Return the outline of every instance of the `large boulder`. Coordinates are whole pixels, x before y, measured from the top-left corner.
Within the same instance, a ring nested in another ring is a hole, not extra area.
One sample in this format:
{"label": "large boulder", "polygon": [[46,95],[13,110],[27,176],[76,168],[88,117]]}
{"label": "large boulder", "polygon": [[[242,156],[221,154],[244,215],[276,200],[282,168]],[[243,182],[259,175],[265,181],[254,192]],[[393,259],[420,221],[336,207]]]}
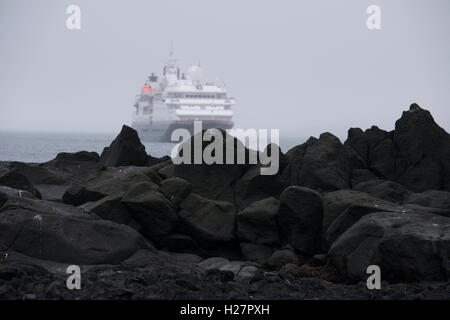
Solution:
{"label": "large boulder", "polygon": [[99,173],[103,166],[99,162],[99,158],[98,153],[82,151],[74,153],[59,153],[53,160],[37,165],[18,162],[11,163],[10,166],[28,178],[31,182],[41,194],[43,199],[57,201],[61,201],[63,194],[72,184],[79,183],[85,180],[93,177]]}
{"label": "large boulder", "polygon": [[327,193],[323,194],[323,206],[324,210],[323,217],[323,232],[324,234],[335,219],[339,216],[352,205],[362,205],[374,207],[382,205],[386,206],[389,205],[395,205],[388,201],[376,198],[365,193],[353,190],[345,189]]}
{"label": "large boulder", "polygon": [[22,174],[16,169],[12,169],[0,176],[0,185],[10,187],[16,189],[27,191],[34,195],[34,196],[41,199],[41,194],[29,180],[26,176]]}
{"label": "large boulder", "polygon": [[145,181],[138,183],[130,187],[123,197],[122,201],[128,209],[131,214],[143,227],[143,232],[146,236],[155,241],[158,241],[161,236],[167,235],[175,230],[178,222],[178,218],[170,201],[159,192],[158,191],[159,187],[154,183]]}
{"label": "large boulder", "polygon": [[109,147],[104,148],[100,158],[101,163],[109,167],[128,166],[146,166],[148,159],[145,147],[141,142],[136,131],[124,124],[121,131],[119,134]]}
{"label": "large boulder", "polygon": [[255,201],[261,200],[270,197],[278,198],[280,194],[288,185],[283,181],[278,173],[274,175],[261,175],[261,167],[255,165],[247,170],[241,178],[236,183],[234,189],[236,206],[241,210],[245,208]]}
{"label": "large boulder", "polygon": [[396,203],[403,203],[408,197],[410,193],[405,187],[398,183],[392,181],[377,179],[362,182],[354,186],[353,189],[357,191],[365,192],[375,197]]}
{"label": "large boulder", "polygon": [[235,239],[235,222],[236,216],[233,205],[231,203],[224,201],[211,200],[198,195],[192,192],[180,205],[181,210],[178,214],[183,223],[182,230],[194,238],[198,240],[200,245],[207,247],[213,244],[230,242]]}
{"label": "large boulder", "polygon": [[328,252],[331,261],[341,273],[354,280],[365,280],[368,276],[366,272],[368,265],[378,265],[381,269],[383,279],[396,281],[449,280],[450,271],[450,218],[430,214],[410,213],[405,214],[393,212],[380,212],[367,215],[361,219],[336,240]]}
{"label": "large boulder", "polygon": [[106,196],[113,195],[121,196],[133,185],[140,182],[152,182],[159,184],[161,180],[157,174],[150,168],[132,167],[120,167],[116,168],[107,168],[101,171],[94,177],[82,182],[73,185],[63,194],[63,202],[77,206],[89,202],[96,201]]}
{"label": "large boulder", "polygon": [[[78,209],[62,204],[47,201],[22,198],[16,198],[9,200],[0,210],[0,251],[16,251],[36,258],[70,264],[116,264],[126,259],[139,249],[146,246],[144,239],[135,231],[127,226],[117,224],[84,214]],[[72,209],[79,212],[71,212]]]}
{"label": "large boulder", "polygon": [[139,224],[135,221],[129,211],[122,202],[120,196],[115,195],[111,195],[103,198],[97,201],[84,204],[81,208],[86,212],[93,213],[105,220],[116,222],[116,223],[129,225],[139,230],[140,228]]}
{"label": "large boulder", "polygon": [[280,204],[277,219],[281,238],[295,249],[305,254],[314,254],[321,250],[321,234],[323,214],[323,208],[322,199],[319,193],[309,188],[293,186],[285,189],[280,197]]}
{"label": "large boulder", "polygon": [[[223,159],[225,163],[221,163],[206,164],[202,156],[199,163],[195,163],[195,153],[203,154],[207,152],[213,153],[210,147],[210,141],[202,141],[200,135],[205,133],[198,133],[180,146],[178,156],[174,160],[176,164],[168,165],[157,172],[168,178],[173,177],[179,177],[191,183],[193,192],[209,199],[222,200],[232,202],[234,198],[234,192],[233,187],[237,180],[242,177],[244,173],[249,167],[249,150],[243,145],[241,141],[229,135],[222,131],[220,131],[222,135],[222,142],[216,146],[224,154],[219,160]],[[230,141],[234,144],[232,149],[227,148],[226,141]],[[242,156],[245,163],[238,163],[238,160]],[[225,160],[229,157],[232,161],[229,163]],[[180,160],[185,159],[189,159],[189,163]]]}
{"label": "large boulder", "polygon": [[443,209],[450,210],[450,192],[435,190],[429,190],[421,193],[417,193],[413,194],[407,199],[406,204],[414,204],[422,206]]}
{"label": "large boulder", "polygon": [[325,240],[326,248],[329,248],[335,240],[355,223],[364,216],[376,212],[395,212],[406,213],[412,211],[417,211],[410,208],[399,206],[384,204],[374,204],[370,203],[356,203],[351,205],[336,218],[327,229],[325,235]]}
{"label": "large boulder", "polygon": [[438,190],[442,189],[450,191],[450,135],[443,129],[436,124],[430,112],[421,108],[417,104],[413,104],[408,111],[404,111],[401,118],[396,122],[393,140],[398,148],[398,154],[396,164],[397,180],[407,188],[416,192],[420,192],[432,189]]}
{"label": "large boulder", "polygon": [[337,137],[329,133],[322,133],[319,139],[311,137],[308,141],[303,144],[293,148],[287,154],[289,162],[282,175],[284,179],[292,185],[297,185],[304,186],[321,191],[331,191],[350,187],[351,163],[349,155],[346,149],[342,144]]}
{"label": "large boulder", "polygon": [[255,202],[245,209],[237,214],[237,234],[241,240],[264,245],[275,245],[279,243],[278,227],[276,218],[280,201],[272,197]]}
{"label": "large boulder", "polygon": [[176,207],[191,193],[192,189],[192,185],[185,180],[177,177],[172,177],[174,178],[169,178],[161,181],[161,191]]}

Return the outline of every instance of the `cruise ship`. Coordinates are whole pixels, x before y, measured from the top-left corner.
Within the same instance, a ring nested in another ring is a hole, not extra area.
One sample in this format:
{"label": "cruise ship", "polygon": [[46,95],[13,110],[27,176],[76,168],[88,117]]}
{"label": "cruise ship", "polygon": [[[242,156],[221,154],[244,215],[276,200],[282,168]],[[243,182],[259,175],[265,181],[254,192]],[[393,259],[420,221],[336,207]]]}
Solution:
{"label": "cruise ship", "polygon": [[235,103],[235,99],[228,97],[225,84],[216,82],[204,82],[203,77],[203,69],[198,65],[191,66],[184,73],[178,65],[177,60],[171,52],[169,60],[164,66],[161,78],[152,73],[141,88],[141,92],[136,97],[133,114],[132,126],[138,133],[142,140],[149,141],[170,142],[172,132],[178,128],[186,128],[193,134],[194,121],[201,120],[203,130],[211,128],[228,129],[233,128],[233,112],[232,107]]}

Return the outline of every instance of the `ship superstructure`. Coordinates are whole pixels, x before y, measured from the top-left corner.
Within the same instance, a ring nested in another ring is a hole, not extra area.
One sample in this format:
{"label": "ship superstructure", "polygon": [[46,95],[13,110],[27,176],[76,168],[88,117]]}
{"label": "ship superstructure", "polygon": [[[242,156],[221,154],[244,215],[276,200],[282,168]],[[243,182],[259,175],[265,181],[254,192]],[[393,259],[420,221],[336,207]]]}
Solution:
{"label": "ship superstructure", "polygon": [[163,73],[160,82],[157,75],[152,73],[141,88],[141,93],[136,96],[135,107],[132,126],[137,130],[141,139],[149,141],[170,141],[173,130],[180,128],[188,129],[192,134],[194,121],[201,120],[203,129],[215,128],[224,129],[229,129],[233,127],[233,112],[232,107],[235,103],[234,98],[228,97],[224,83],[204,82],[202,69],[198,64],[188,68],[187,72],[182,72],[172,54],[163,69]]}

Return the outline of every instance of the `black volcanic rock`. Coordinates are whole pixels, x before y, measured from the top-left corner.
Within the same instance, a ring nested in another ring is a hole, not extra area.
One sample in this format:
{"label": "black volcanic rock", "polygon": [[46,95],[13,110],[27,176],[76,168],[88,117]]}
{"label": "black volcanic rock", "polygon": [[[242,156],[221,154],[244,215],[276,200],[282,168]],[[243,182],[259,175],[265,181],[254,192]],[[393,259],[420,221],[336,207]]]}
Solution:
{"label": "black volcanic rock", "polygon": [[287,183],[282,179],[279,173],[272,175],[262,175],[260,166],[255,165],[248,169],[239,180],[236,181],[234,187],[234,200],[238,210],[242,210],[254,202],[260,200],[270,197],[278,198],[282,191],[287,187]]}
{"label": "black volcanic rock", "polygon": [[0,185],[7,186],[16,189],[27,191],[34,195],[34,196],[41,199],[41,194],[29,180],[26,176],[19,172],[17,169],[13,168],[0,176]]}
{"label": "black volcanic rock", "polygon": [[121,201],[121,197],[116,195],[111,195],[102,198],[99,200],[94,202],[90,202],[83,205],[82,208],[85,212],[93,213],[105,220],[116,222],[116,223],[129,225],[139,231],[141,227],[133,218],[131,214]]}
{"label": "black volcanic rock", "polygon": [[101,220],[89,215],[83,214],[82,210],[69,206],[48,201],[22,198],[16,198],[2,206],[0,217],[0,251],[16,251],[40,259],[73,264],[111,264],[118,263],[127,258],[139,249],[146,246],[143,238],[135,231],[127,226]]}
{"label": "black volcanic rock", "polygon": [[62,161],[77,162],[89,162],[89,161],[93,162],[97,162],[101,159],[97,152],[79,151],[79,152],[71,153],[64,152],[60,153],[58,153],[54,160],[54,161],[58,161],[58,160]]}
{"label": "black volcanic rock", "polygon": [[166,179],[161,181],[161,191],[176,207],[191,193],[192,189],[192,185],[185,180],[177,177]]}
{"label": "black volcanic rock", "polygon": [[278,212],[279,201],[272,197],[255,202],[242,211],[237,214],[237,233],[241,241],[246,241],[263,245],[277,245],[279,242],[279,237],[276,217]]}
{"label": "black volcanic rock", "polygon": [[85,203],[99,200],[103,197],[111,195],[116,195],[121,196],[133,185],[140,182],[151,182],[159,184],[161,180],[159,176],[150,168],[142,167],[133,167],[129,167],[107,168],[101,171],[95,176],[91,178],[73,185],[64,193],[63,198],[64,203],[71,204],[77,206],[81,205]]}
{"label": "black volcanic rock", "polygon": [[447,132],[437,125],[429,111],[422,109],[416,104],[412,104],[409,110],[403,112],[402,116],[396,123],[394,131],[390,132],[382,130],[375,126],[363,132],[361,129],[355,128],[350,129],[345,144],[348,149],[354,151],[360,161],[362,168],[367,168],[379,177],[398,182],[409,190],[420,192],[432,189],[450,191],[450,136]]}
{"label": "black volcanic rock", "polygon": [[319,139],[311,137],[308,141],[303,144],[293,148],[286,154],[289,159],[289,163],[283,172],[282,177],[292,185],[298,185],[308,187],[320,191],[332,191],[345,188],[349,188],[350,184],[351,166],[351,162],[349,154],[345,147],[342,145],[338,138],[329,133],[322,133]]}
{"label": "black volcanic rock", "polygon": [[354,280],[365,280],[367,276],[366,270],[369,265],[377,265],[382,269],[383,279],[398,281],[449,280],[450,271],[449,257],[450,243],[450,218],[430,214],[412,213],[405,214],[389,212],[378,212],[363,217],[334,242],[329,251],[329,256],[332,262],[339,270],[343,274]]}
{"label": "black volcanic rock", "polygon": [[386,131],[378,128],[377,126],[373,126],[370,128],[363,132],[360,128],[351,128],[348,132],[348,138],[344,143],[347,148],[355,151],[362,167],[365,168],[369,168],[374,173],[385,178],[393,180],[395,179],[395,162],[397,151],[394,143],[392,140],[392,133]]}
{"label": "black volcanic rock", "polygon": [[148,159],[145,147],[141,142],[136,131],[128,126],[123,125],[122,130],[110,146],[105,148],[102,153],[100,159],[101,163],[109,167],[128,166],[134,165],[135,166],[146,166]]}
{"label": "black volcanic rock", "polygon": [[398,183],[392,181],[377,179],[359,183],[353,187],[354,190],[368,193],[372,196],[389,201],[396,203],[403,203],[408,197],[410,193],[405,187]]}
{"label": "black volcanic rock", "polygon": [[430,207],[435,208],[450,210],[450,192],[435,190],[429,190],[421,193],[412,194],[406,201],[407,204],[414,204],[426,207]]}
{"label": "black volcanic rock", "polygon": [[213,246],[218,243],[232,242],[235,238],[235,224],[236,216],[233,205],[227,201],[210,200],[193,193],[191,193],[180,205],[181,210],[178,214],[183,224],[181,230],[199,241],[199,244],[206,247]]}
{"label": "black volcanic rock", "polygon": [[323,194],[323,234],[325,234],[327,230],[336,218],[337,218],[351,206],[354,205],[369,205],[373,207],[382,205],[386,206],[395,204],[388,201],[376,198],[366,193],[353,190],[345,189],[327,193]]}
{"label": "black volcanic rock", "polygon": [[170,201],[166,198],[158,191],[159,187],[154,182],[145,181],[132,185],[130,188],[125,194],[122,199],[122,201],[128,209],[132,216],[142,225],[144,234],[151,239],[157,242],[161,236],[171,233],[175,228],[178,222],[178,218]]}
{"label": "black volcanic rock", "polygon": [[299,187],[287,187],[280,196],[280,204],[277,218],[281,239],[287,242],[295,249],[305,254],[314,254],[321,250],[321,234],[323,214],[323,210],[322,199],[319,193],[309,188]]}
{"label": "black volcanic rock", "polygon": [[401,118],[396,123],[393,139],[398,148],[398,158],[396,163],[397,177],[397,181],[401,183],[407,188],[416,192],[419,192],[431,189],[442,189],[450,191],[450,135],[443,129],[437,125],[429,111],[420,108],[417,104],[412,104],[409,111],[404,111]]}
{"label": "black volcanic rock", "polygon": [[[220,148],[223,152],[223,159],[226,159],[227,155],[226,140],[233,141],[233,154],[229,156],[233,159],[233,164],[205,164],[202,156],[202,164],[194,164],[194,152],[195,148],[201,149],[202,154],[211,142],[207,141],[202,141],[201,145],[195,146],[196,137],[203,133],[199,133],[181,145],[181,150],[189,150],[185,147],[190,148],[190,153],[186,152],[189,156],[191,163],[171,164],[157,172],[167,177],[179,177],[191,183],[193,192],[204,197],[211,199],[233,202],[234,196],[234,192],[233,187],[237,180],[242,177],[245,172],[250,166],[248,162],[250,151],[236,138],[229,135],[222,130],[222,143]],[[244,157],[245,163],[237,163],[238,155]]]}
{"label": "black volcanic rock", "polygon": [[63,194],[71,185],[93,177],[99,173],[103,166],[98,161],[99,157],[97,153],[83,151],[75,153],[59,153],[56,158],[47,162],[37,165],[18,162],[11,162],[10,167],[23,175],[25,175],[41,194],[43,199],[61,201]]}

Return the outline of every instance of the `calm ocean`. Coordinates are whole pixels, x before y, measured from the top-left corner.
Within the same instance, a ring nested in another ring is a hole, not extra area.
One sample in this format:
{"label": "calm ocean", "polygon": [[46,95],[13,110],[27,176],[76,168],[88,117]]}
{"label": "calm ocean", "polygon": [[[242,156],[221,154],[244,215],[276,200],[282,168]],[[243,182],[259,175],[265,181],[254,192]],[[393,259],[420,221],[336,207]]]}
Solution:
{"label": "calm ocean", "polygon": [[[103,134],[95,133],[91,134],[83,133],[47,133],[17,132],[10,132],[0,131],[0,161],[42,162],[48,161],[54,158],[57,154],[61,152],[94,151],[100,154],[105,146],[108,146],[115,139],[115,134]],[[170,143],[148,142],[143,142],[146,148],[147,153],[155,157],[161,157],[165,155],[169,155],[174,144]],[[303,138],[280,137],[280,144],[282,151],[285,152],[294,146],[302,143],[306,140]]]}

